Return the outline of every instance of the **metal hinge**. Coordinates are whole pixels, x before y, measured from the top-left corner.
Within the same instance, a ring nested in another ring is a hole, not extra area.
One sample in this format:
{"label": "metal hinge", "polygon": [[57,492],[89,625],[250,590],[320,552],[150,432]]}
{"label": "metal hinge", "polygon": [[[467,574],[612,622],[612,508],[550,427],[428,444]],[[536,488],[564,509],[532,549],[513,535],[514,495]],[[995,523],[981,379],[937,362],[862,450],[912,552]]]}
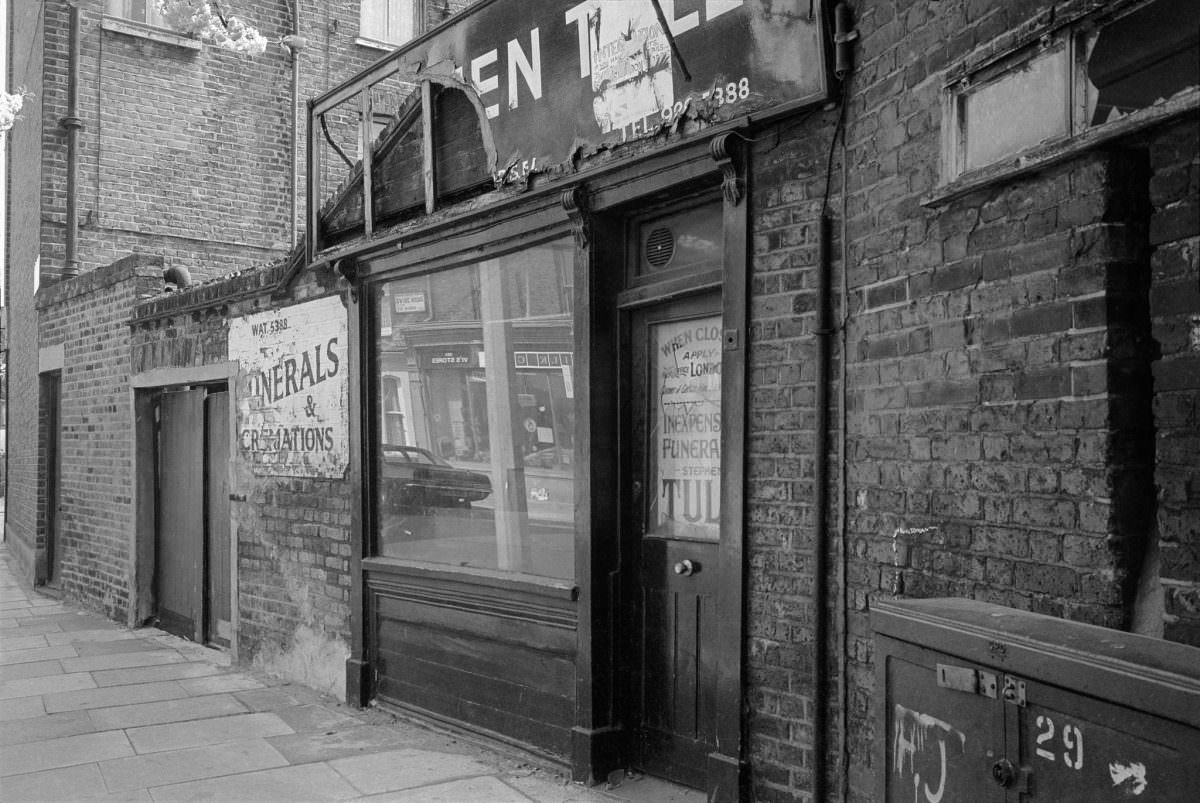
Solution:
{"label": "metal hinge", "polygon": [[978,694],[993,699],[997,699],[997,676],[993,673],[970,668],[943,664],[938,663],[936,668],[937,672],[937,683],[939,687],[972,694]]}

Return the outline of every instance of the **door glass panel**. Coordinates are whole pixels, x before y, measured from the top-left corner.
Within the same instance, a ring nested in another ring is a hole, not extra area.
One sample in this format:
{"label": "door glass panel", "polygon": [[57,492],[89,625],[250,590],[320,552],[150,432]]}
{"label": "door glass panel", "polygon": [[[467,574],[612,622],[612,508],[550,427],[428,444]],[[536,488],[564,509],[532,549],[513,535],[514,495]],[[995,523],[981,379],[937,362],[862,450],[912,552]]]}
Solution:
{"label": "door glass panel", "polygon": [[649,340],[650,383],[648,433],[648,476],[651,480],[645,532],[649,536],[717,541],[719,537],[720,502],[721,375],[722,344],[719,315],[653,324]]}
{"label": "door glass panel", "polygon": [[485,261],[432,274],[387,282],[377,287],[378,442],[375,446],[377,498],[376,553],[384,556],[569,579],[574,575],[575,358],[569,282],[575,253],[573,240],[561,239]]}

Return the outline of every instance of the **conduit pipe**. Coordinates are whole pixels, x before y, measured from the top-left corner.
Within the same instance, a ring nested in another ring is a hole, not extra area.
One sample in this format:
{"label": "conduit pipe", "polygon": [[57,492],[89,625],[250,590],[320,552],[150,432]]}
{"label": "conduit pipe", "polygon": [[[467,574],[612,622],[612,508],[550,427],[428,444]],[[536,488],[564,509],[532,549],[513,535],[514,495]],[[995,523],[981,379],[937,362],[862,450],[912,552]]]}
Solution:
{"label": "conduit pipe", "polygon": [[66,205],[65,220],[65,261],[61,276],[67,278],[78,276],[80,272],[77,246],[78,224],[77,196],[78,168],[78,135],[83,123],[78,116],[78,93],[80,78],[80,52],[81,48],[80,9],[75,3],[71,3],[69,15],[69,52],[67,96],[67,115],[60,120],[60,126],[66,131],[67,145]]}
{"label": "conduit pipe", "polygon": [[289,36],[283,38],[282,43],[288,50],[291,56],[291,99],[290,118],[292,151],[291,156],[291,198],[290,244],[293,251],[299,242],[299,167],[298,162],[300,153],[299,144],[299,126],[298,122],[300,82],[300,52],[307,40],[300,34],[299,9],[299,0],[291,0],[292,32]]}

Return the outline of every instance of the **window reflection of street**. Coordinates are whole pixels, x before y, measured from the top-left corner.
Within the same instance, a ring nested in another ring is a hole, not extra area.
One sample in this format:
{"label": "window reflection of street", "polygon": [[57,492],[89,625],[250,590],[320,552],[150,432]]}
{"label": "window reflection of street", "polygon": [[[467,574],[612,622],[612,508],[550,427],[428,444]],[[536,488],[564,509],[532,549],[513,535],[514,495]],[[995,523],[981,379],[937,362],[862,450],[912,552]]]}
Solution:
{"label": "window reflection of street", "polygon": [[378,419],[380,443],[375,455],[378,501],[376,552],[381,556],[565,578],[574,576],[574,372],[572,297],[573,244],[563,239],[499,258],[434,274],[386,282],[378,292]]}

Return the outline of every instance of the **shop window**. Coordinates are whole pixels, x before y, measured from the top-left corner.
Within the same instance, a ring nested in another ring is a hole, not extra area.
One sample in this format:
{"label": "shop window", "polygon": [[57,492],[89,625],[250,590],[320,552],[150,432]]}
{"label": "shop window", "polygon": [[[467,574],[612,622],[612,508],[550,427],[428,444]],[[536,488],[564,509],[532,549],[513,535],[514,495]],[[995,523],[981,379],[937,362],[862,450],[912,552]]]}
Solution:
{"label": "shop window", "polygon": [[1084,17],[1058,29],[1043,33],[1038,40],[960,75],[946,90],[947,119],[944,128],[944,177],[950,181],[967,172],[1008,161],[1039,146],[1060,142],[1140,112],[1150,112],[1185,93],[1195,93],[1200,84],[1200,8],[1193,0],[1155,0],[1111,18]]}
{"label": "shop window", "polygon": [[380,286],[376,301],[379,431],[375,458],[377,495],[376,552],[381,556],[568,579],[574,575],[575,360],[573,323],[566,280],[574,263],[574,241],[562,239],[493,259],[432,274],[389,281]]}
{"label": "shop window", "polygon": [[118,17],[158,27],[167,28],[158,0],[106,0],[104,12],[108,15]]}
{"label": "shop window", "polygon": [[415,37],[419,32],[419,25],[417,13],[419,4],[413,0],[362,0],[360,11],[360,37],[371,42],[391,46],[398,46]]}

